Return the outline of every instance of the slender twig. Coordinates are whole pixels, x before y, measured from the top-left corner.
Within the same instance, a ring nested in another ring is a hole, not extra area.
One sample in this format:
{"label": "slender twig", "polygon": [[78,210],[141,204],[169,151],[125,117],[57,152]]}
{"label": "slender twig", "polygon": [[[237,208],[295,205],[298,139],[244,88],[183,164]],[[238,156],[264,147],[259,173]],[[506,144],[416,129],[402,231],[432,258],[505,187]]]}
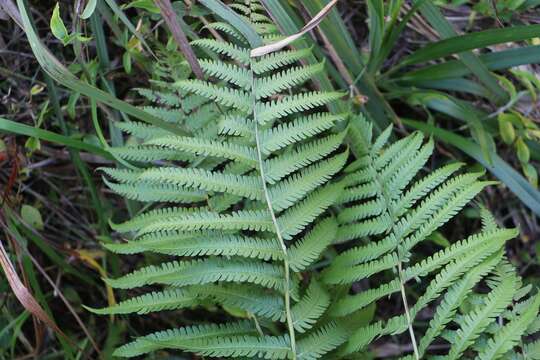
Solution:
{"label": "slender twig", "polygon": [[184,32],[178,22],[173,8],[171,4],[170,0],[154,0],[155,4],[159,7],[164,20],[168,26],[172,34],[182,53],[183,53],[193,72],[198,79],[203,79],[203,73],[197,58]]}

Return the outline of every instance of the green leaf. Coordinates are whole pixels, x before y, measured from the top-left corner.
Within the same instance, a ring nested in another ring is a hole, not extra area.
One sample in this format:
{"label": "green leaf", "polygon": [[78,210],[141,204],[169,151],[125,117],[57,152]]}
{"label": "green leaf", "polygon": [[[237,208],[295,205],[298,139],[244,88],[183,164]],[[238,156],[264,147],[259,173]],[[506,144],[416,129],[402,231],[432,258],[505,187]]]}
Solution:
{"label": "green leaf", "polygon": [[[508,98],[503,88],[498,84],[497,79],[487,68],[479,58],[473,52],[461,52],[459,55],[461,62],[475,74],[480,81],[495,97],[496,102],[500,102]],[[427,18],[430,23],[444,39],[456,37],[457,33],[450,22],[447,20],[437,6],[428,1],[423,3],[420,8],[423,15]],[[416,4],[420,2],[416,0]]]}
{"label": "green leaf", "polygon": [[511,144],[515,141],[516,135],[515,130],[512,122],[509,118],[517,117],[513,114],[500,113],[498,117],[499,130],[501,137],[506,144]]}
{"label": "green leaf", "polygon": [[97,0],[88,0],[88,1],[83,11],[83,13],[79,16],[83,19],[88,19],[94,12],[96,8],[97,2]]}
{"label": "green leaf", "polygon": [[68,34],[68,32],[61,17],[60,16],[59,3],[56,3],[50,21],[50,27],[52,32],[55,37],[63,42],[67,38]]}
{"label": "green leaf", "polygon": [[21,216],[25,223],[26,223],[32,227],[37,230],[42,230],[44,229],[44,225],[42,217],[38,209],[32,206],[26,204],[22,206],[21,211]]}
{"label": "green leaf", "polygon": [[516,145],[517,156],[521,163],[525,164],[529,162],[530,158],[530,151],[527,145],[523,140],[523,138],[519,137],[516,142],[515,147]]}

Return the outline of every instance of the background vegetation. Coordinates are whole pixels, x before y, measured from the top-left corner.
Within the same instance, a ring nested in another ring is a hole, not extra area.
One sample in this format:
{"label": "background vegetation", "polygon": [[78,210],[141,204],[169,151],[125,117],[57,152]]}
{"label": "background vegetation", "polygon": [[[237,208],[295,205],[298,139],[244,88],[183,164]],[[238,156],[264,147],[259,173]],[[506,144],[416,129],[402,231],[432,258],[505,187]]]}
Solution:
{"label": "background vegetation", "polygon": [[[2,0],[0,18],[0,163],[2,244],[22,280],[48,316],[75,343],[71,343],[31,316],[11,290],[7,278],[0,278],[0,359],[10,359],[37,356],[41,358],[96,358],[98,351],[107,359],[113,349],[133,335],[173,326],[177,319],[159,314],[130,321],[120,317],[97,317],[84,310],[83,305],[99,307],[116,302],[113,294],[100,277],[115,277],[151,259],[149,255],[125,258],[103,250],[99,242],[110,242],[118,236],[108,227],[108,219],[124,219],[140,210],[141,204],[116,197],[105,187],[97,168],[117,161],[107,150],[126,141],[113,123],[126,116],[136,116],[128,105],[138,105],[143,100],[131,89],[147,86],[157,70],[156,52],[176,49],[176,43],[155,2],[144,0],[116,2],[112,0],[84,1],[28,1],[38,35],[58,60],[82,81],[76,91],[66,89],[71,77],[61,73],[52,79],[41,67],[55,68],[49,53],[33,50],[24,31],[10,16],[17,17],[12,1]],[[347,89],[358,106],[372,119],[376,132],[394,122],[400,138],[417,128],[436,137],[436,153],[430,166],[436,168],[450,158],[466,162],[471,169],[487,168],[489,177],[501,182],[483,192],[479,200],[494,213],[500,225],[520,228],[520,236],[508,245],[509,258],[527,283],[538,285],[538,246],[540,206],[538,175],[540,157],[539,98],[540,82],[537,72],[540,59],[540,2],[532,0],[494,1],[370,1],[342,0],[321,25],[294,46],[314,46],[315,58],[326,60],[326,72],[315,80],[322,89]],[[284,33],[294,33],[327,2],[323,0],[303,1],[263,1]],[[194,0],[172,2],[181,26],[190,39],[196,39],[214,15]],[[478,208],[470,207],[443,230],[430,236],[434,248],[444,247],[469,233],[480,222]],[[399,338],[377,345],[372,352],[381,356],[398,353],[403,340]],[[90,100],[84,94],[92,90],[101,101]],[[126,101],[119,104],[107,103],[113,95]]]}

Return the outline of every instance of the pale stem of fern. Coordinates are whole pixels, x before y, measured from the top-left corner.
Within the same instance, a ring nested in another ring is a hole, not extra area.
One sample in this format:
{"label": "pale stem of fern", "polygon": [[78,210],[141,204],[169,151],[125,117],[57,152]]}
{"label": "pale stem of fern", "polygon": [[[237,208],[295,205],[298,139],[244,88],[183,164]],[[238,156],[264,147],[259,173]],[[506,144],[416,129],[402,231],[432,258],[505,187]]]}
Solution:
{"label": "pale stem of fern", "polygon": [[[403,273],[401,258],[401,254],[399,254],[399,246],[398,248],[398,262],[397,266],[399,283],[400,283],[400,290],[409,332],[413,348],[414,355],[416,360],[420,360],[420,357],[418,349],[417,343],[412,324],[412,321],[406,296],[405,287],[405,283]],[[378,183],[381,190],[380,190],[385,200],[387,212],[389,213],[392,224],[392,227],[394,227],[396,223],[395,215],[391,207],[391,202],[389,197],[376,170],[375,171],[375,178]]]}
{"label": "pale stem of fern", "polygon": [[296,350],[295,333],[291,310],[290,291],[290,269],[286,244],[282,236],[279,224],[273,208],[267,186],[263,159],[261,149],[261,145],[259,133],[259,126],[257,117],[256,106],[257,101],[255,83],[255,76],[252,67],[252,60],[250,60],[250,69],[252,80],[252,110],[255,133],[259,170],[265,198],[268,210],[271,216],[275,232],[281,247],[283,254],[284,276],[284,299],[287,325],[288,329],[293,360],[297,360]]}

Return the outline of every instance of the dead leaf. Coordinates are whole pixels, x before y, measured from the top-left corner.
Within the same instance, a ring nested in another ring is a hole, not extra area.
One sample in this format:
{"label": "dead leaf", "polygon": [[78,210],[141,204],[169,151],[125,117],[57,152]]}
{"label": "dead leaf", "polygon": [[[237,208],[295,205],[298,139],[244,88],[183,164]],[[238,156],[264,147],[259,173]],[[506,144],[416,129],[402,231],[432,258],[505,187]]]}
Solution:
{"label": "dead leaf", "polygon": [[251,50],[250,56],[253,58],[262,56],[279,50],[288,45],[302,36],[317,26],[331,10],[338,0],[332,0],[310,21],[298,32],[283,39],[274,43],[259,47]]}
{"label": "dead leaf", "polygon": [[61,335],[71,343],[76,346],[58,327],[48,315],[29,291],[24,285],[12,265],[1,241],[0,242],[0,265],[3,269],[6,275],[9,284],[16,297],[26,310],[57,333]]}

